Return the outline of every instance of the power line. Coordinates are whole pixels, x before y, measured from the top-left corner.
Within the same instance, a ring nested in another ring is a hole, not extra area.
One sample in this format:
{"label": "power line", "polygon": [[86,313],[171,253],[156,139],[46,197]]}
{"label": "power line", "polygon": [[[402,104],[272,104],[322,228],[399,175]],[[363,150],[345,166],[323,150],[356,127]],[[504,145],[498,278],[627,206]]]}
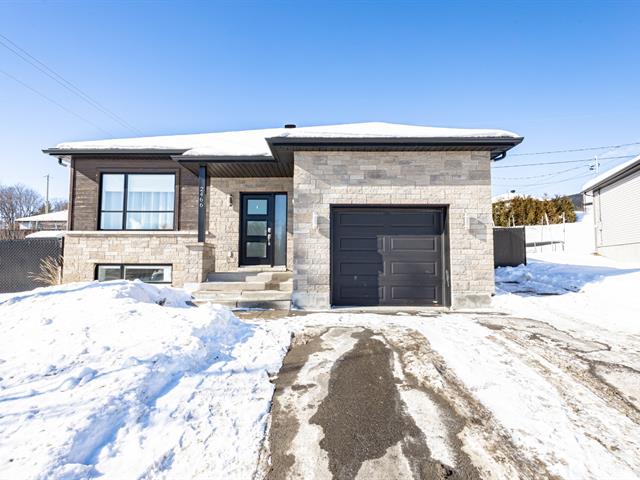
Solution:
{"label": "power line", "polygon": [[[586,158],[574,160],[559,161],[547,162],[541,162],[525,164],[513,165],[503,165],[491,167],[495,169],[504,168],[513,168],[530,166],[549,165],[560,164],[575,163],[591,161],[595,159],[592,157],[590,158]],[[602,157],[598,160],[616,159],[629,158],[636,156],[634,155],[623,155],[622,156],[618,156]]]}
{"label": "power line", "polygon": [[90,105],[115,121],[125,128],[141,133],[142,132],[122,118],[104,106],[81,89],[25,50],[4,35],[0,34],[0,44],[20,58],[35,68]]}
{"label": "power line", "polygon": [[514,153],[510,155],[511,157],[516,156],[522,156],[541,155],[561,153],[565,153],[585,151],[605,149],[611,149],[625,147],[627,146],[640,145],[640,142],[635,142],[631,143],[615,145],[591,147],[570,149],[551,151],[534,152],[522,153]]}
{"label": "power line", "polygon": [[62,109],[68,113],[91,125],[111,137],[115,136],[112,133],[104,129],[90,120],[71,110],[55,100],[49,97],[45,94],[37,90],[16,77],[3,70],[0,69],[0,72],[17,83]]}
{"label": "power line", "polygon": [[[592,176],[592,172],[587,174],[578,176],[574,176],[560,180],[556,180],[552,182],[547,182],[530,184],[518,185],[518,188],[531,187],[541,186],[546,185],[554,185],[574,180],[588,177]],[[513,186],[511,185],[493,185],[496,187],[502,187],[504,188]]]}
{"label": "power line", "polygon": [[580,166],[568,168],[564,170],[538,175],[529,176],[513,177],[494,177],[495,180],[520,180],[546,177],[560,174],[579,169],[586,167],[586,165],[578,165]]}
{"label": "power line", "polygon": [[[493,177],[493,179],[502,180],[518,180],[547,177],[560,174],[565,173],[569,171],[577,170],[591,165],[585,164],[563,170],[548,173],[537,175],[528,176],[508,177]],[[607,163],[617,157],[604,157],[602,158],[598,158],[598,164]]]}

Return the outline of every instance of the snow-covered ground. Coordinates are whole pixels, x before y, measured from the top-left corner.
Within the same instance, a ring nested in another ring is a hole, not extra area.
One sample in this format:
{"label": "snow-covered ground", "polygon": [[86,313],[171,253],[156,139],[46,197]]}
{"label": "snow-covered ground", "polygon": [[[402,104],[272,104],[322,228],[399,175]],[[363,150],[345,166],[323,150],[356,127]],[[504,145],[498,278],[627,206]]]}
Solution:
{"label": "snow-covered ground", "polygon": [[621,332],[640,335],[640,299],[638,295],[640,288],[640,263],[623,263],[600,256],[587,254],[553,253],[528,254],[528,266],[506,267],[496,269],[496,284],[497,294],[494,300],[494,306],[501,310],[550,322],[557,326],[584,331],[588,329],[593,336],[601,337],[609,332]]}
{"label": "snow-covered ground", "polygon": [[[0,479],[167,478],[254,478],[265,436],[274,387],[269,378],[278,371],[293,335],[333,327],[373,330],[393,344],[402,358],[402,373],[394,366],[396,378],[415,378],[452,408],[464,426],[454,434],[439,431],[452,423],[441,417],[446,409],[415,405],[424,395],[405,388],[400,394],[415,422],[424,432],[431,451],[456,468],[451,438],[458,438],[466,455],[486,478],[632,479],[640,476],[640,271],[640,265],[621,264],[590,254],[534,254],[527,266],[497,269],[494,312],[398,315],[324,313],[271,320],[240,321],[229,311],[218,306],[191,307],[186,292],[134,282],[83,283],[0,296]],[[328,373],[340,352],[318,351],[310,360]],[[297,451],[308,451],[305,445],[294,439]],[[312,368],[302,374],[312,378]]]}
{"label": "snow-covered ground", "polygon": [[73,284],[2,297],[0,303],[0,478],[6,479],[147,478],[210,478],[213,471],[221,478],[251,478],[267,420],[273,388],[268,375],[278,370],[290,340],[289,331],[274,324],[268,328],[239,321],[230,311],[216,305],[197,309],[186,305],[190,297],[180,290],[154,287],[140,282],[121,282]]}

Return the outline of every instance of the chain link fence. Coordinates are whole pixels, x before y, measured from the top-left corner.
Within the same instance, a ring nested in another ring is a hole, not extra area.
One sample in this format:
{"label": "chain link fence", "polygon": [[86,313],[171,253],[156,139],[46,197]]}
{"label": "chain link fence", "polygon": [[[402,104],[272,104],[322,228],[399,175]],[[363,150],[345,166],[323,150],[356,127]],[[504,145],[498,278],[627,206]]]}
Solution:
{"label": "chain link fence", "polygon": [[0,293],[19,292],[50,285],[43,277],[52,277],[51,265],[57,266],[58,276],[62,266],[63,240],[58,238],[35,238],[33,239],[11,240],[0,240]]}

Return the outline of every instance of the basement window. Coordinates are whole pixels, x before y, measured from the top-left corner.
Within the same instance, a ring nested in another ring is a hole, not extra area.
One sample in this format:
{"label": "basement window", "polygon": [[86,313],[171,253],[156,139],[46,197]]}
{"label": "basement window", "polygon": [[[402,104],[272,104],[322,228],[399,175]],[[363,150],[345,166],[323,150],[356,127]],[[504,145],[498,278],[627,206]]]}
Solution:
{"label": "basement window", "polygon": [[120,279],[131,280],[140,280],[147,283],[165,283],[170,284],[172,280],[172,265],[147,265],[125,264],[103,264],[96,267],[96,279],[99,281],[122,280]]}

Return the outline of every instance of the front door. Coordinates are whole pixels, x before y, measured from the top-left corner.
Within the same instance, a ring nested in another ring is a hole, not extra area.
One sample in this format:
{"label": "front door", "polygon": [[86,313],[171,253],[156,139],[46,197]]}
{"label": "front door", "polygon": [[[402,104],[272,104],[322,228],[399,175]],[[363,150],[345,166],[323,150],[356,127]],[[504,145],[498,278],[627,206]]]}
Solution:
{"label": "front door", "polygon": [[273,257],[273,244],[272,240],[274,219],[274,196],[271,194],[242,194],[241,247],[241,265],[272,265]]}

